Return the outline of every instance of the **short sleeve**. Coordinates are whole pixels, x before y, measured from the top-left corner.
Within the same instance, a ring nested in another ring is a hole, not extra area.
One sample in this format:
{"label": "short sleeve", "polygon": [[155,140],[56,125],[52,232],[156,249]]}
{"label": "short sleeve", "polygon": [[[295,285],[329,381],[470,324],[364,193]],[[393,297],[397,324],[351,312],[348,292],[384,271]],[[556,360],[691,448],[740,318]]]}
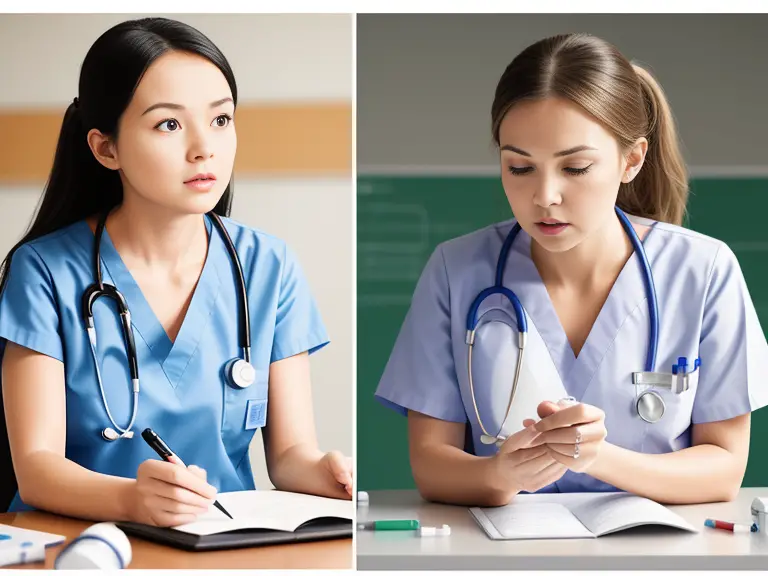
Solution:
{"label": "short sleeve", "polygon": [[272,363],[303,352],[313,353],[329,343],[327,334],[316,303],[311,293],[310,288],[295,254],[286,245],[284,252],[279,296],[277,306],[276,320],[271,359]]}
{"label": "short sleeve", "polygon": [[404,415],[410,410],[442,420],[465,423],[467,419],[461,397],[452,353],[451,320],[448,279],[442,250],[439,246],[430,258],[418,282],[408,311],[374,397],[384,405]]}
{"label": "short sleeve", "polygon": [[768,345],[736,256],[726,245],[722,245],[715,258],[705,301],[700,342],[700,355],[701,363],[698,386],[692,412],[692,423],[701,423],[724,420],[751,412],[768,404]]}
{"label": "short sleeve", "polygon": [[31,245],[24,244],[12,256],[5,287],[0,298],[0,341],[3,351],[7,340],[63,362],[63,349],[58,310],[51,274],[37,252]]}

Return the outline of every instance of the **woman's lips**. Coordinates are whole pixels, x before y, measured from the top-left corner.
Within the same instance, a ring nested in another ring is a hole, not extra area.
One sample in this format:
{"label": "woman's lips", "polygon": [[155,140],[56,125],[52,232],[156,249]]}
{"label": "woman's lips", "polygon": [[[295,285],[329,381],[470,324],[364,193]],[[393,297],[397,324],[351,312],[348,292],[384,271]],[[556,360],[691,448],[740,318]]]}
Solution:
{"label": "woman's lips", "polygon": [[570,224],[548,219],[537,223],[536,224],[537,229],[544,235],[557,235],[561,233],[566,230]]}
{"label": "woman's lips", "polygon": [[195,190],[200,191],[207,191],[211,189],[214,185],[216,181],[215,177],[211,175],[205,175],[201,176],[199,175],[192,179],[185,182],[185,185]]}

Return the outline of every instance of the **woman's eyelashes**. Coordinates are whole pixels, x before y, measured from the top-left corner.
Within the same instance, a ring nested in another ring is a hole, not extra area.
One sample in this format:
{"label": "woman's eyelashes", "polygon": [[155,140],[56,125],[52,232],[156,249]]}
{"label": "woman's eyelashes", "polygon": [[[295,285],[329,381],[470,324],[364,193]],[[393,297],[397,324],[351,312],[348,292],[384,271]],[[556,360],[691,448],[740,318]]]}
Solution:
{"label": "woman's eyelashes", "polygon": [[508,166],[508,170],[511,174],[516,175],[522,175],[530,172],[534,169],[531,167],[522,167],[520,168],[512,166]]}
{"label": "woman's eyelashes", "polygon": [[[215,118],[212,124],[216,125],[218,127],[226,127],[231,123],[233,119],[231,115],[225,113],[220,115]],[[220,119],[225,122],[222,124],[218,123]]]}
{"label": "woman's eyelashes", "polygon": [[[172,119],[167,119],[162,121],[154,127],[162,132],[172,132],[176,131],[181,127],[177,120],[170,118]],[[166,126],[167,129],[162,129],[163,126]]]}
{"label": "woman's eyelashes", "polygon": [[563,168],[565,169],[563,170],[572,175],[583,175],[588,173],[592,165],[591,164],[587,166],[582,168],[573,168],[569,167]]}
{"label": "woman's eyelashes", "polygon": [[[564,167],[563,171],[570,175],[574,175],[575,176],[587,174],[592,166],[592,164],[582,168]],[[512,174],[516,176],[524,175],[533,171],[535,169],[531,166],[521,167],[508,166],[508,171]]]}
{"label": "woman's eyelashes", "polygon": [[[181,129],[181,125],[177,119],[173,118],[169,118],[163,120],[157,124],[156,124],[154,128],[162,132],[174,132]],[[225,113],[219,115],[212,121],[211,125],[215,127],[222,128],[228,126],[233,120],[231,115]]]}

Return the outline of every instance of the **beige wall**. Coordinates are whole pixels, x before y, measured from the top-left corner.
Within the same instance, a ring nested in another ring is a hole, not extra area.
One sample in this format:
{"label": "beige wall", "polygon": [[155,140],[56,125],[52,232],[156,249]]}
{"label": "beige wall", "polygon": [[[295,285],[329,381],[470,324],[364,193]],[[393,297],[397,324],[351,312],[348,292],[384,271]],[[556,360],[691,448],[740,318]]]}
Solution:
{"label": "beige wall", "polygon": [[[196,27],[214,41],[225,55],[234,71],[242,101],[301,101],[350,100],[352,95],[352,16],[340,14],[264,14],[260,15],[184,14],[152,14],[177,19]],[[3,80],[0,91],[0,106],[29,107],[36,105],[67,104],[76,94],[80,64],[92,43],[108,28],[126,19],[139,18],[141,14],[0,14],[0,47],[5,55],[0,61],[0,76]]]}
{"label": "beige wall", "polygon": [[[350,171],[333,176],[308,174],[294,175],[289,172],[278,178],[237,176],[232,218],[284,238],[297,254],[305,270],[330,335],[331,345],[312,357],[313,398],[320,445],[324,450],[339,449],[352,455],[352,429],[353,255],[353,194]],[[235,72],[241,103],[352,103],[352,16],[344,15],[168,15],[201,29],[223,50]],[[0,15],[0,53],[14,57],[0,59],[0,113],[38,109],[64,109],[76,94],[79,66],[87,50],[98,35],[115,23],[137,15]],[[0,173],[0,254],[5,254],[25,230],[41,192],[43,183],[3,184]],[[266,473],[261,438],[257,435],[251,450],[257,486],[271,487]]]}

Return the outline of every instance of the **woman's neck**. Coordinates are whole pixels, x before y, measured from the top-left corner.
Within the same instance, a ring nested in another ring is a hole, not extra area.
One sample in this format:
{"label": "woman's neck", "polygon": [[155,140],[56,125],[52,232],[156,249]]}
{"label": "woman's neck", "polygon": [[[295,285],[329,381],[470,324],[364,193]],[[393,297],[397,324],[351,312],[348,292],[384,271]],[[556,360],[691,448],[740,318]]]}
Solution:
{"label": "woman's neck", "polygon": [[605,226],[597,231],[570,250],[563,252],[549,252],[534,240],[531,245],[532,258],[545,285],[551,288],[562,288],[579,293],[589,293],[595,290],[599,290],[607,284],[613,284],[632,253],[633,246],[617,216],[609,219]]}
{"label": "woman's neck", "polygon": [[109,215],[107,226],[110,238],[123,259],[132,266],[138,266],[144,269],[172,273],[194,267],[202,266],[205,260],[208,244],[207,232],[203,216],[199,214],[177,214],[154,204],[150,206],[134,195],[126,195],[124,202]]}

